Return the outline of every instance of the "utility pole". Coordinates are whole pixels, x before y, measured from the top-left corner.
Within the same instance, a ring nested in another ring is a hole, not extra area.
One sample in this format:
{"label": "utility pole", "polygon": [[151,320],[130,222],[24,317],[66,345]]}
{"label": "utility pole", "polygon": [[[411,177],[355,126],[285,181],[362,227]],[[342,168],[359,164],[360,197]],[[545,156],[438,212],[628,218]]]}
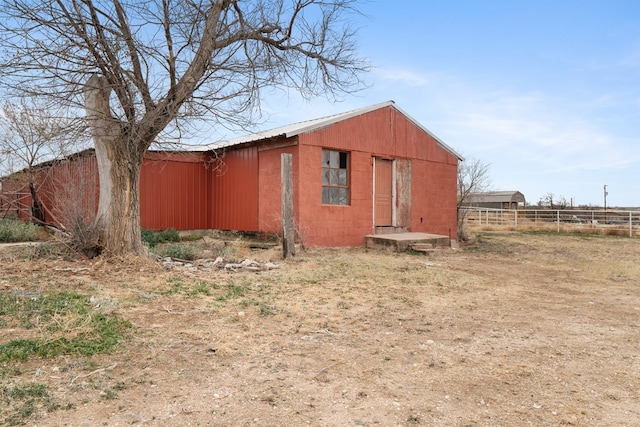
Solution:
{"label": "utility pole", "polygon": [[607,206],[607,196],[608,194],[607,189],[607,185],[604,185],[604,209],[606,212]]}

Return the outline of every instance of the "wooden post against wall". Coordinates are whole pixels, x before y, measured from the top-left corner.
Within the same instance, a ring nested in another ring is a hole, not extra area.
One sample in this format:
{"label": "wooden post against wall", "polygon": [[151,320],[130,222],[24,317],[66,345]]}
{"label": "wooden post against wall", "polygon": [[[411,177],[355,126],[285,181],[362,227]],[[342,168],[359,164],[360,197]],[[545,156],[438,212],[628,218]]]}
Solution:
{"label": "wooden post against wall", "polygon": [[287,258],[291,256],[295,255],[295,233],[294,220],[293,197],[293,181],[292,158],[292,154],[283,153],[281,156],[281,170],[282,192],[281,198],[282,200],[282,216],[283,238],[283,258]]}

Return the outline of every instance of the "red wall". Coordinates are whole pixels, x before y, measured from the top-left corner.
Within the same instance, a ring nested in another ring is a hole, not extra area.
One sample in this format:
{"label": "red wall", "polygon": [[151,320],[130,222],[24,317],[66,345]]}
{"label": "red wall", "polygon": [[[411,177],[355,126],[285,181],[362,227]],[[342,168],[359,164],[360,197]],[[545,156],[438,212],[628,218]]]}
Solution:
{"label": "red wall", "polygon": [[205,229],[209,227],[209,211],[210,203],[208,183],[209,169],[206,163],[208,157],[203,153],[164,153],[150,152],[145,155],[140,175],[140,208],[141,226],[146,229],[159,230],[170,228],[181,230]]}
{"label": "red wall", "polygon": [[[408,231],[425,232],[447,235],[456,238],[456,206],[457,158],[439,145],[435,139],[393,108],[387,107],[332,125],[320,130],[299,136],[300,145],[298,158],[293,159],[306,174],[296,176],[294,181],[300,198],[297,214],[297,220],[309,246],[356,246],[364,244],[364,236],[373,232],[372,204],[373,194],[373,174],[372,157],[377,156],[392,159],[406,158],[411,160],[412,167],[411,224]],[[347,206],[327,206],[321,204],[321,148],[333,148],[350,152],[350,168],[351,204]]]}
{"label": "red wall", "polygon": [[2,182],[2,190],[0,194],[0,218],[1,218],[7,215],[24,220],[30,220],[30,208],[32,201],[28,187],[22,184],[22,180],[18,179],[5,178]]}
{"label": "red wall", "polygon": [[[150,229],[224,229],[281,234],[281,153],[293,153],[294,179],[294,210],[299,234],[307,246],[358,246],[363,244],[365,236],[373,232],[373,157],[409,160],[400,169],[411,172],[411,207],[403,210],[402,221],[409,225],[409,230],[456,236],[456,201],[457,157],[438,144],[436,140],[393,107],[386,107],[287,140],[263,141],[259,144],[227,151],[220,162],[212,162],[208,153],[147,153],[141,172],[141,226]],[[95,215],[98,191],[94,158],[92,154],[76,162],[76,170],[55,168],[56,173],[67,178],[50,179],[43,186],[51,196],[42,197],[49,212],[55,217],[57,200],[63,200],[54,194],[63,191],[56,182],[81,182],[85,184],[78,192],[85,218]],[[342,150],[350,152],[350,206],[323,205],[321,199],[321,154],[323,148]]]}
{"label": "red wall", "polygon": [[457,165],[457,158],[437,144],[436,140],[413,123],[397,110],[391,107],[377,110],[343,121],[313,132],[299,136],[301,145],[314,145],[339,149],[360,151],[387,158],[400,158],[419,159],[448,164]]}
{"label": "red wall", "polygon": [[[206,162],[209,156],[203,153],[164,153],[150,152],[145,155],[140,178],[140,204],[141,226],[148,229],[159,230],[168,228],[185,229],[209,229],[210,198],[208,185],[210,170]],[[52,225],[70,227],[71,220],[81,217],[86,224],[92,221],[97,211],[99,192],[99,185],[95,155],[91,152],[44,168],[38,173],[36,181],[37,193],[44,207],[46,222]],[[15,184],[6,179],[3,183],[3,209],[9,206],[11,213],[15,212]],[[31,197],[27,186],[22,188],[20,217],[28,221]]]}
{"label": "red wall", "polygon": [[321,172],[322,156],[322,146],[300,146],[298,158],[293,160],[298,164],[298,170],[305,173],[294,176],[294,185],[299,196],[298,208],[296,213],[300,231],[307,247],[326,246],[358,246],[363,244],[365,235],[369,234],[373,231],[372,224],[372,170],[370,154],[356,151],[350,151],[350,205],[346,206],[328,205],[322,205],[322,176]]}
{"label": "red wall", "polygon": [[410,231],[446,235],[453,239],[457,239],[457,170],[448,164],[423,161],[412,161],[412,178],[413,182],[412,195],[411,224]]}
{"label": "red wall", "polygon": [[[98,187],[97,168],[95,157],[90,153],[82,153],[69,160],[39,167],[33,180],[37,196],[43,206],[45,223],[57,226],[70,227],[74,221],[81,220],[86,224],[91,222],[97,210],[98,200]],[[31,221],[31,211],[32,199],[28,185],[28,177],[16,173],[2,182],[2,210],[26,221]]]}
{"label": "red wall", "polygon": [[258,231],[258,217],[259,213],[258,206],[259,197],[258,178],[258,148],[254,146],[225,152],[223,157],[211,165],[210,187],[209,192],[211,196],[210,209],[209,228],[227,230]]}
{"label": "red wall", "polygon": [[83,224],[88,225],[94,218],[98,208],[99,184],[96,158],[92,155],[86,155],[67,162],[62,162],[55,167],[44,170],[41,175],[41,186],[37,192],[45,207],[45,218],[47,222],[66,227],[72,226],[73,222],[81,219]]}
{"label": "red wall", "polygon": [[298,206],[301,195],[295,188],[299,175],[300,165],[298,161],[297,162],[299,146],[288,146],[275,149],[267,150],[263,150],[259,152],[259,206],[258,227],[259,231],[269,234],[277,234],[281,235],[282,231],[281,214],[281,191],[282,186],[281,175],[281,155],[285,153],[293,154],[294,207],[294,215],[296,219],[299,218]]}

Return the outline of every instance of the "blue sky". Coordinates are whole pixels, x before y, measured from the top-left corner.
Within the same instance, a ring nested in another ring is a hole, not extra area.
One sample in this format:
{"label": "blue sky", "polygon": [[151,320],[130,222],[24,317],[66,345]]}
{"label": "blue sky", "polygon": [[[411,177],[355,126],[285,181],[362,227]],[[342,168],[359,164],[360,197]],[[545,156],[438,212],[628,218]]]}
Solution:
{"label": "blue sky", "polygon": [[292,93],[289,97],[272,96],[264,99],[263,106],[270,118],[260,130],[341,112],[391,100],[466,158],[478,159],[490,165],[491,190],[520,190],[532,205],[548,193],[571,200],[577,205],[603,205],[603,185],[608,185],[607,206],[640,206],[640,1],[542,0],[468,0],[368,0],[361,5],[365,16],[357,19],[361,52],[375,68],[364,78],[371,87],[335,104],[320,98],[305,102]]}

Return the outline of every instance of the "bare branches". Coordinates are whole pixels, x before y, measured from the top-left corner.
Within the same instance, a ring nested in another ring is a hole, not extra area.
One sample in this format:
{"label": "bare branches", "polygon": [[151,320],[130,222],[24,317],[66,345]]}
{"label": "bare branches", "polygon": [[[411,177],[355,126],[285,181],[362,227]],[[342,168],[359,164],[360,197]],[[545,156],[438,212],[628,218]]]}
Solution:
{"label": "bare branches", "polygon": [[99,73],[107,79],[118,101],[111,104],[113,116],[125,121],[133,139],[154,138],[172,121],[205,116],[214,121],[237,123],[250,119],[259,105],[260,91],[266,87],[296,88],[305,98],[320,95],[335,97],[363,87],[358,76],[369,67],[356,55],[355,34],[349,25],[348,16],[355,11],[356,0],[257,0],[249,2],[226,0],[209,1],[161,0],[56,0],[52,2],[18,0],[0,5],[0,76],[5,90],[24,91],[55,97],[61,102],[82,106],[82,88],[92,74]]}
{"label": "bare branches", "polygon": [[458,180],[457,184],[458,190],[458,200],[457,204],[458,220],[458,236],[462,241],[467,240],[466,232],[464,229],[464,222],[466,211],[461,208],[465,202],[469,199],[470,194],[486,191],[490,184],[489,169],[489,165],[477,159],[469,159],[458,165]]}
{"label": "bare branches", "polygon": [[358,74],[368,67],[355,53],[354,33],[344,21],[347,12],[352,12],[356,0],[57,0],[48,3],[36,0],[14,0],[0,3],[0,90],[16,93],[26,92],[55,99],[59,104],[70,107],[83,105],[95,144],[100,182],[98,214],[92,226],[99,231],[101,244],[114,253],[130,251],[142,254],[139,225],[139,174],[145,151],[160,138],[179,137],[191,119],[201,119],[229,126],[244,126],[252,122],[259,110],[261,90],[268,87],[295,88],[305,97],[320,95],[334,97],[362,87]]}
{"label": "bare branches", "polygon": [[2,108],[0,115],[0,175],[15,172],[24,168],[29,169],[42,162],[67,155],[79,148],[82,140],[87,140],[81,135],[85,127],[76,120],[64,117],[61,112],[33,99],[25,98],[16,103],[7,102]]}
{"label": "bare branches", "polygon": [[458,209],[466,201],[471,193],[474,193],[486,191],[490,184],[489,169],[489,165],[477,159],[467,159],[467,160],[458,165]]}

